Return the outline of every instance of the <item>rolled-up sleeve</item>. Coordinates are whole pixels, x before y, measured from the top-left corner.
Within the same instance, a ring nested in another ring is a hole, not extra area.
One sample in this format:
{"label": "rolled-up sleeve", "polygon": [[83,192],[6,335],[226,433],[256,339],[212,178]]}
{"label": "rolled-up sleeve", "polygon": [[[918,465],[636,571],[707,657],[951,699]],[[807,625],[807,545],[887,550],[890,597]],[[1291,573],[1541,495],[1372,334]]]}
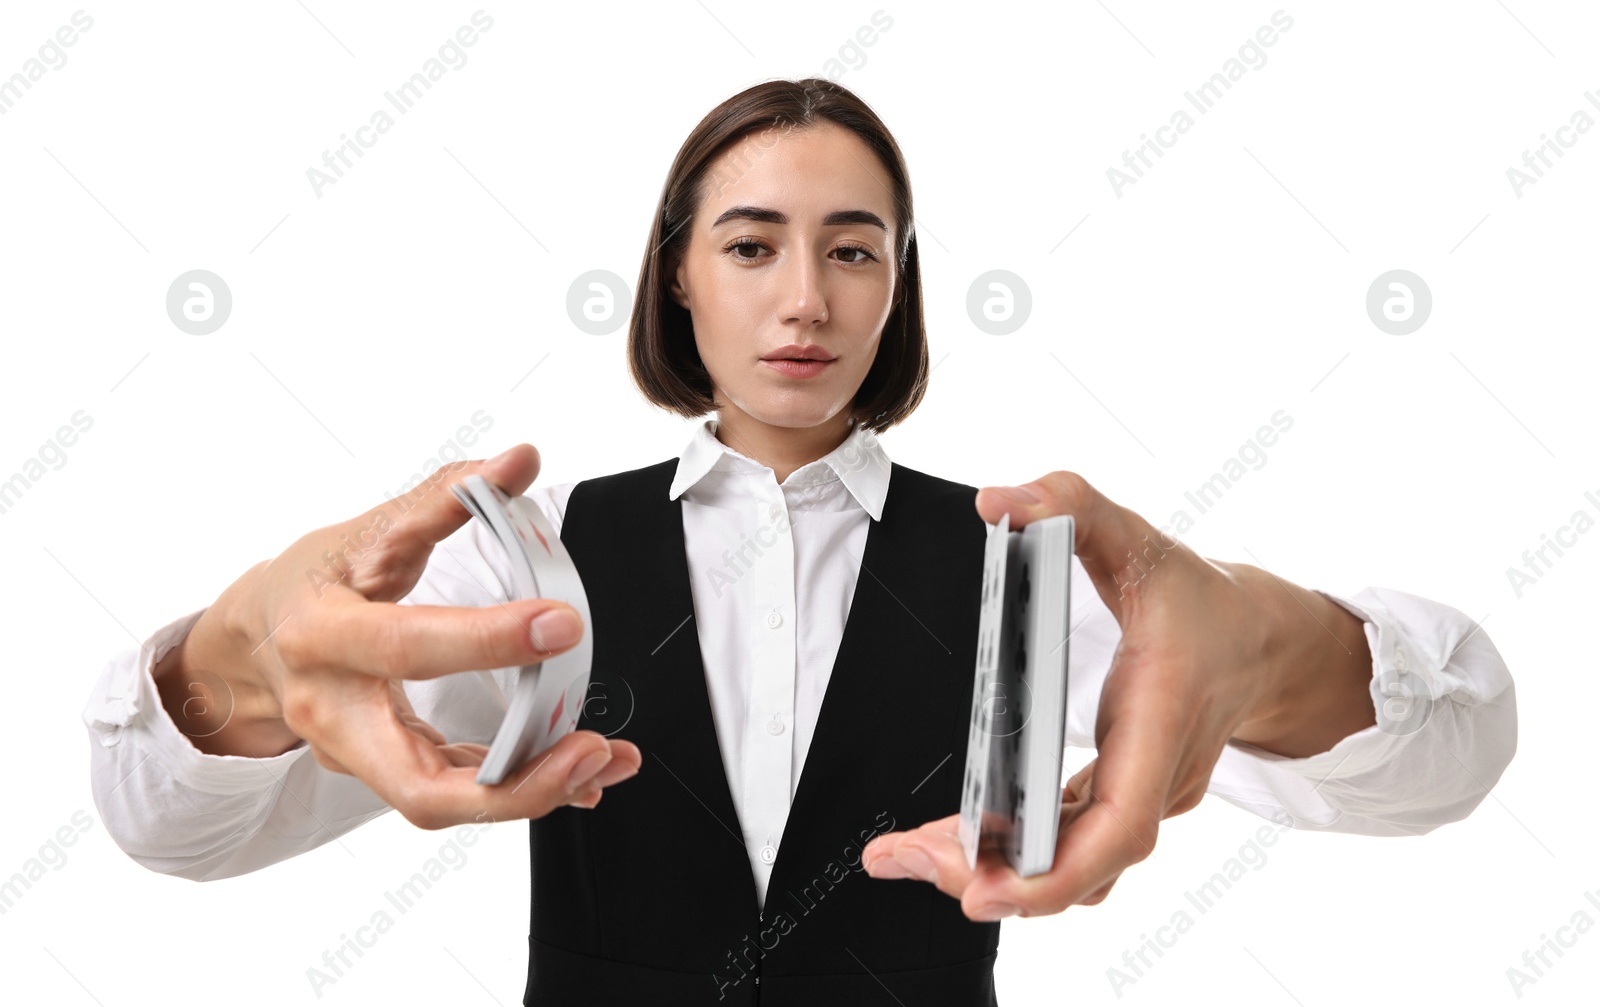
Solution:
{"label": "rolled-up sleeve", "polygon": [[1419,835],[1468,816],[1495,786],[1517,749],[1515,687],[1505,663],[1480,624],[1448,605],[1391,589],[1369,587],[1349,598],[1319,592],[1363,620],[1374,669],[1369,688],[1377,723],[1341,740],[1328,751],[1294,760],[1238,742],[1229,743],[1213,773],[1208,791],[1244,809],[1281,821],[1285,812],[1296,828],[1382,836]]}
{"label": "rolled-up sleeve", "polygon": [[[1348,598],[1318,591],[1362,620],[1373,663],[1369,690],[1377,723],[1342,739],[1325,753],[1292,759],[1236,741],[1226,745],[1210,777],[1207,792],[1264,818],[1302,829],[1384,836],[1417,835],[1466,817],[1484,800],[1514,756],[1517,740],[1515,689],[1507,667],[1482,626],[1448,605],[1396,590],[1371,586]],[[1066,742],[1071,747],[1092,748],[1101,692],[1122,632],[1080,563],[1074,559]]]}
{"label": "rolled-up sleeve", "polygon": [[273,758],[251,758],[210,755],[200,752],[178,728],[162,705],[152,674],[153,665],[182,640],[202,614],[202,609],[161,628],[138,650],[118,655],[102,672],[83,714],[90,735],[91,781],[94,799],[109,834],[133,860],[154,871],[195,880],[229,877],[255,870],[318,846],[383,812],[384,803],[356,779],[323,770],[303,744]]}

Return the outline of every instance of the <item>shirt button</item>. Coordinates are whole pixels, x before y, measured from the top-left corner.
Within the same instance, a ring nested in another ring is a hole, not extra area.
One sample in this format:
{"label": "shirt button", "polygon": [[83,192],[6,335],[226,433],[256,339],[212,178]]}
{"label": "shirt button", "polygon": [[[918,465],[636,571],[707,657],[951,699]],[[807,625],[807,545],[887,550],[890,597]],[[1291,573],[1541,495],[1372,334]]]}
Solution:
{"label": "shirt button", "polygon": [[760,857],[763,863],[770,864],[775,860],[776,852],[774,847],[767,845],[762,848],[760,852]]}
{"label": "shirt button", "polygon": [[781,719],[776,717],[767,723],[767,730],[770,735],[777,736],[783,734],[786,728]]}
{"label": "shirt button", "polygon": [[782,623],[782,616],[778,611],[773,610],[766,616],[766,625],[771,628],[778,628]]}
{"label": "shirt button", "polygon": [[770,509],[770,517],[774,519],[778,518],[782,512],[782,507],[777,504],[773,504]]}

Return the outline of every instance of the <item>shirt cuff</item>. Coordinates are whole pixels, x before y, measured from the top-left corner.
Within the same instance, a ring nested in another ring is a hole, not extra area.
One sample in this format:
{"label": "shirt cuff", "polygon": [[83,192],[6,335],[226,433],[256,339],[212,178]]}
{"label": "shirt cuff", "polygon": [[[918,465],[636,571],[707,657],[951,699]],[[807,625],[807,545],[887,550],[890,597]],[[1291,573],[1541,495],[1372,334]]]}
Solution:
{"label": "shirt cuff", "polygon": [[282,781],[290,765],[310,750],[304,742],[277,756],[262,758],[214,755],[201,752],[175,724],[162,703],[153,676],[153,667],[174,647],[182,642],[206,609],[197,610],[161,628],[143,643],[137,652],[126,651],[106,666],[82,713],[93,738],[104,748],[130,742],[146,750],[146,758],[155,758],[178,783],[206,793],[228,795],[257,791]]}
{"label": "shirt cuff", "polygon": [[1328,751],[1296,760],[1230,740],[1214,768],[1209,789],[1224,799],[1268,817],[1287,812],[1294,827],[1368,835],[1420,835],[1471,814],[1496,783],[1515,753],[1517,737],[1515,690],[1508,668],[1480,624],[1450,606],[1392,589],[1368,587],[1351,599],[1317,592],[1362,619],[1374,665],[1369,690],[1376,723],[1342,739]]}
{"label": "shirt cuff", "polygon": [[1400,631],[1387,606],[1372,597],[1360,603],[1320,590],[1316,592],[1361,619],[1373,663],[1369,691],[1376,723],[1344,737],[1329,750],[1302,758],[1291,758],[1233,739],[1227,744],[1251,762],[1268,765],[1274,770],[1291,772],[1311,782],[1315,789],[1329,781],[1361,776],[1385,764],[1413,736],[1425,727],[1434,704],[1450,691],[1450,684],[1432,672]]}

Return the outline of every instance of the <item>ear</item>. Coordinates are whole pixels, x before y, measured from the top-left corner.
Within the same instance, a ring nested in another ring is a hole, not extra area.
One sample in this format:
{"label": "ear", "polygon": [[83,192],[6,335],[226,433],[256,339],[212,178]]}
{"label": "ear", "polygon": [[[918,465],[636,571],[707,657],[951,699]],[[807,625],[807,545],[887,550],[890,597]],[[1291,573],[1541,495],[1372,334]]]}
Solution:
{"label": "ear", "polygon": [[670,260],[668,264],[669,292],[675,301],[687,311],[690,307],[685,285],[686,275],[680,260]]}

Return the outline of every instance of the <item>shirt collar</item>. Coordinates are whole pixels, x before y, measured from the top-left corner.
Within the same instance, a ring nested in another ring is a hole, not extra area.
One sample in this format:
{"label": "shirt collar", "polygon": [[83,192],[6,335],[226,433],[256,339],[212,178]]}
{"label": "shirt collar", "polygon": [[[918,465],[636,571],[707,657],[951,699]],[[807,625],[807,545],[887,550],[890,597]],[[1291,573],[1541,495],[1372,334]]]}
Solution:
{"label": "shirt collar", "polygon": [[[822,472],[830,469],[856,501],[875,521],[880,520],[891,473],[890,461],[876,435],[870,428],[855,422],[848,437],[829,454],[796,470],[784,484],[790,486],[827,478]],[[669,491],[669,499],[674,500],[698,483],[715,468],[745,469],[753,473],[764,471],[771,473],[770,467],[751,459],[719,441],[715,435],[718,420],[713,417],[701,422],[679,458],[675,476]]]}

